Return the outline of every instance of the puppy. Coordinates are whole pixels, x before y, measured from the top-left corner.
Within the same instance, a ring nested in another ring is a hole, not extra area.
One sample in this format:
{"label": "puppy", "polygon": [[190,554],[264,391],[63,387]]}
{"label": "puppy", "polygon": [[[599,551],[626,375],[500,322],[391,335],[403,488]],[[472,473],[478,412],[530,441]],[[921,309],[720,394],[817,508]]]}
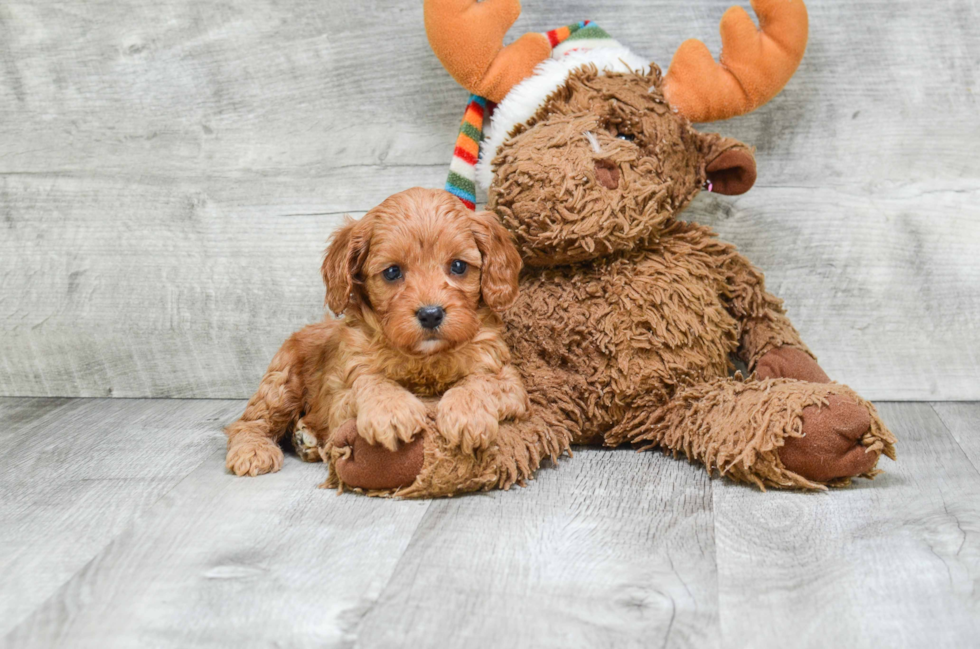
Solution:
{"label": "puppy", "polygon": [[320,459],[317,450],[343,422],[356,418],[357,432],[369,442],[394,450],[415,438],[427,425],[427,408],[419,398],[440,396],[435,421],[439,434],[469,453],[493,445],[500,420],[524,416],[529,400],[501,335],[502,324],[496,313],[516,301],[521,260],[509,234],[491,212],[469,212],[458,199],[445,191],[414,188],[392,196],[357,221],[348,220],[332,237],[322,267],[327,306],[344,319],[327,319],[294,333],[276,354],[243,416],[228,427],[227,468],[236,474],[253,476],[279,470],[284,457],[277,440],[294,430],[294,444],[305,461]]}

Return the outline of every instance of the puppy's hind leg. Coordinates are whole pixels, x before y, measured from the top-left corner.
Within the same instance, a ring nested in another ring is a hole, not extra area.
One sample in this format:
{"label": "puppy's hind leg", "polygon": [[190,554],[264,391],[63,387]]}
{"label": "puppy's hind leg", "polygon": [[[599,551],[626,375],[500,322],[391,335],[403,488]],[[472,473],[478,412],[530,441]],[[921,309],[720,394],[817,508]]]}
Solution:
{"label": "puppy's hind leg", "polygon": [[322,430],[308,424],[306,418],[301,418],[294,427],[292,435],[292,441],[294,449],[301,460],[308,462],[318,462],[322,461],[320,450],[327,442],[330,436]]}
{"label": "puppy's hind leg", "polygon": [[242,417],[227,427],[225,431],[228,438],[228,448],[225,466],[239,476],[255,476],[280,470],[284,455],[277,442],[299,417],[302,406],[302,384],[300,374],[301,359],[290,339],[286,342],[273,359],[257,391],[250,400]]}

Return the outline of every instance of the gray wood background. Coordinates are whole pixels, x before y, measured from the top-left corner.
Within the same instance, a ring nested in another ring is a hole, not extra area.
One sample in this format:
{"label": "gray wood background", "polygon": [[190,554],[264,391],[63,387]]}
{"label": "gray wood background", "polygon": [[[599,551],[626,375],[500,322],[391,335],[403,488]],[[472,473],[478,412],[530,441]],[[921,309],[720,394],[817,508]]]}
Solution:
{"label": "gray wood background", "polygon": [[[394,192],[413,185],[441,186],[466,95],[441,68],[425,43],[420,0],[249,0],[229,1],[89,0],[71,2],[6,0],[0,11],[0,394],[34,396],[245,397],[252,392],[271,354],[290,331],[321,316],[322,290],[317,270],[323,243],[346,211],[356,216]],[[886,1],[810,0],[811,41],[800,70],[780,97],[752,115],[711,127],[758,147],[759,184],[743,198],[698,197],[689,216],[713,225],[767,271],[771,288],[785,299],[791,316],[830,374],[875,399],[980,399],[980,85],[980,5],[972,0]],[[664,65],[684,37],[699,36],[718,52],[717,24],[729,0],[528,1],[513,34],[593,18],[624,43]]]}

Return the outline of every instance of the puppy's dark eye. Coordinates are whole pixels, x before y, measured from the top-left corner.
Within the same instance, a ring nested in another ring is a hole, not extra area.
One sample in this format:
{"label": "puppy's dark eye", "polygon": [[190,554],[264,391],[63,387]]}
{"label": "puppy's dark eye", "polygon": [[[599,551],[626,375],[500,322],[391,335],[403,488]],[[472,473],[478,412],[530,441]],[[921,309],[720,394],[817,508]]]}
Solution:
{"label": "puppy's dark eye", "polygon": [[467,263],[461,260],[453,260],[450,266],[450,270],[452,274],[457,275],[463,275],[467,271],[468,267]]}
{"label": "puppy's dark eye", "polygon": [[619,139],[631,142],[635,140],[635,135],[628,133],[618,133],[616,137]]}
{"label": "puppy's dark eye", "polygon": [[392,282],[402,277],[402,272],[399,266],[393,265],[383,270],[382,274],[385,280]]}

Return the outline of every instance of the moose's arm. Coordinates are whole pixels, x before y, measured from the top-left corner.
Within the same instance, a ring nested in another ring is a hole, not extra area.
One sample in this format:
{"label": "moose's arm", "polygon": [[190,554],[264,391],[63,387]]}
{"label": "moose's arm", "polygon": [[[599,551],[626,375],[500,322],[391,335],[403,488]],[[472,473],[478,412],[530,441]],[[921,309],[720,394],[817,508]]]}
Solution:
{"label": "moose's arm", "polygon": [[785,314],[781,300],[765,290],[764,275],[740,254],[732,252],[725,262],[726,295],[730,313],[739,321],[741,328],[738,356],[745,362],[750,371],[756,371],[761,378],[791,378],[818,383],[825,383],[830,381]]}

